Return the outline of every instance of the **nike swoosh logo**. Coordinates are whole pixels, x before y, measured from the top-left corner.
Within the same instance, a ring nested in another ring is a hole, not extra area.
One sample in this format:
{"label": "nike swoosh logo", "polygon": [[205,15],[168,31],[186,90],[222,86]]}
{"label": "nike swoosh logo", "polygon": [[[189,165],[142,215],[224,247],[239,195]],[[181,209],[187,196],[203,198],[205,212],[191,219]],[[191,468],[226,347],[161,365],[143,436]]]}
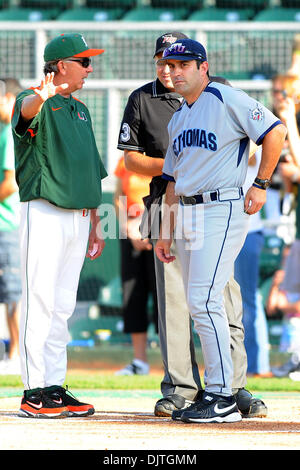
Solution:
{"label": "nike swoosh logo", "polygon": [[42,408],[42,402],[41,402],[38,404],[27,401],[28,404],[34,408],[38,409]]}
{"label": "nike swoosh logo", "polygon": [[54,108],[52,107],[53,112],[54,111],[58,111],[56,110],[62,109],[62,107]]}
{"label": "nike swoosh logo", "polygon": [[58,404],[62,404],[62,398],[58,399],[60,400],[53,400],[55,399],[52,400],[53,402]]}
{"label": "nike swoosh logo", "polygon": [[219,409],[221,408],[218,407],[218,403],[217,403],[214,408],[215,413],[217,414],[221,414],[225,412],[229,411],[234,408],[235,408],[236,404],[236,403],[233,404],[227,407]]}

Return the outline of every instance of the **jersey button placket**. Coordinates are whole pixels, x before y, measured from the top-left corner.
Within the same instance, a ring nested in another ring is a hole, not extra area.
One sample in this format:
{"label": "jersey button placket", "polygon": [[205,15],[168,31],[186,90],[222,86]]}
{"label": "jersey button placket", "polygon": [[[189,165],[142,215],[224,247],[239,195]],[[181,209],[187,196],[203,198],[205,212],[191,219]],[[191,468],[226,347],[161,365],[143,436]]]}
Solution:
{"label": "jersey button placket", "polygon": [[73,104],[69,104],[70,109],[70,113],[71,117],[73,120],[76,119],[76,114],[77,110],[75,105]]}

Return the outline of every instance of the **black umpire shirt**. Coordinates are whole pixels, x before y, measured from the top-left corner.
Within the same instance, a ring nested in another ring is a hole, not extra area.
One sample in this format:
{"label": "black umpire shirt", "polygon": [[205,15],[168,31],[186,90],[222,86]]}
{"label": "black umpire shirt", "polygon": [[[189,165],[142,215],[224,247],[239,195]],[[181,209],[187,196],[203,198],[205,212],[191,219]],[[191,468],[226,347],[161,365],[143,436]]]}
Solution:
{"label": "black umpire shirt", "polygon": [[[155,81],[148,83],[131,93],[124,111],[123,119],[121,125],[118,143],[118,149],[123,150],[130,150],[144,153],[148,156],[155,158],[164,158],[167,151],[169,140],[167,127],[170,120],[174,113],[180,106],[183,100],[180,95],[165,88],[157,78]],[[150,193],[153,197],[158,196],[158,193],[163,194],[166,186],[166,181],[159,176],[154,176],[150,188]]]}

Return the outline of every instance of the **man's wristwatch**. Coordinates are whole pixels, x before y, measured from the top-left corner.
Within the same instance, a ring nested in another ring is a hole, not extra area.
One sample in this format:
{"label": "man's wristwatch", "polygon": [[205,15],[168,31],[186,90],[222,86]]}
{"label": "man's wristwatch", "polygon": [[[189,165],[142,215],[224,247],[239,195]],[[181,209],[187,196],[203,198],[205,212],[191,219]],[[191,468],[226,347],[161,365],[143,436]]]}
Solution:
{"label": "man's wristwatch", "polygon": [[271,182],[269,179],[261,179],[256,177],[254,181],[253,186],[258,188],[261,189],[265,190],[270,186]]}

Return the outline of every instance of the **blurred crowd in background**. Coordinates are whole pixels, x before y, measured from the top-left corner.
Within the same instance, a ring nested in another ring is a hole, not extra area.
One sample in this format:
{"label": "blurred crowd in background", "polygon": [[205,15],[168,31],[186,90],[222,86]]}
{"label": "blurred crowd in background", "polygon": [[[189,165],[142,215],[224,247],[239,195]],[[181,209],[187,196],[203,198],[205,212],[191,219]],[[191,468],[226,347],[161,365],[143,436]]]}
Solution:
{"label": "blurred crowd in background", "polygon": [[[284,150],[273,176],[271,186],[268,190],[267,203],[257,218],[253,219],[249,233],[236,270],[243,293],[244,307],[245,344],[248,356],[248,373],[255,376],[269,376],[284,377],[289,376],[295,380],[300,380],[300,190],[300,34],[294,36],[290,67],[271,78],[272,111],[286,126],[288,131]],[[128,226],[122,227],[122,231],[127,234],[127,239],[120,240],[121,254],[124,263],[128,263],[129,255],[137,260],[139,264],[132,265],[132,269],[138,269],[136,275],[140,282],[138,290],[139,298],[129,305],[129,296],[131,287],[124,270],[120,272],[122,283],[124,332],[130,332],[135,356],[133,363],[121,370],[118,374],[148,374],[150,370],[146,354],[148,320],[145,315],[148,308],[148,296],[153,296],[153,321],[157,331],[157,311],[154,282],[154,277],[147,275],[153,268],[152,249],[148,242],[141,239],[138,227],[143,209],[142,198],[142,191],[146,191],[149,181],[127,172],[122,158],[115,171],[116,181],[115,205],[118,210],[120,196],[125,195],[131,197],[134,193],[133,204],[138,205],[140,209],[135,215],[128,218]],[[15,339],[18,330],[16,313],[5,299],[0,297],[0,303],[7,305],[7,323],[13,325],[10,331],[10,350],[0,346],[0,373],[5,374],[18,372],[18,350]],[[277,367],[271,367],[269,359],[269,334],[267,321],[273,319],[279,319],[282,323],[279,351],[290,354],[288,360]],[[0,161],[4,164],[4,140],[7,146],[7,119],[4,110],[10,102],[11,96],[7,93],[4,81],[0,79],[0,121],[5,124],[5,131],[0,134]],[[248,178],[256,170],[260,160],[259,148],[249,164]],[[276,261],[271,269],[268,254],[268,244],[276,244],[277,252]],[[246,279],[241,266],[251,268],[251,275]],[[1,197],[0,206],[6,205],[6,197]],[[1,167],[3,175],[7,168]],[[0,184],[0,195],[4,179]]]}

